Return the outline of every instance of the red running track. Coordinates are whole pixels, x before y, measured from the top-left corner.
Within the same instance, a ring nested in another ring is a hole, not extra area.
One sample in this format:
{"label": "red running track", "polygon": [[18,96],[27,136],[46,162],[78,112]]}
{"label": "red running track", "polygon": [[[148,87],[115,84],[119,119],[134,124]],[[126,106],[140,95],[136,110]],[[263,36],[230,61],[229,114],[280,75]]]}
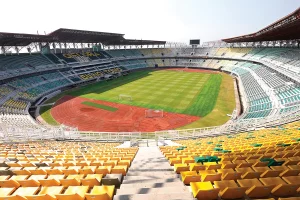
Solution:
{"label": "red running track", "polygon": [[[146,108],[104,101],[100,100],[96,100],[79,97],[65,96],[56,102],[52,108],[51,113],[54,119],[61,124],[64,124],[69,126],[76,127],[81,131],[110,132],[132,132],[136,131],[141,132],[150,132],[162,130],[171,130],[188,124],[200,119],[199,117],[176,113],[164,112],[164,116],[161,118],[145,118],[145,112]],[[119,109],[114,112],[81,104],[85,101],[88,101],[117,108]]]}

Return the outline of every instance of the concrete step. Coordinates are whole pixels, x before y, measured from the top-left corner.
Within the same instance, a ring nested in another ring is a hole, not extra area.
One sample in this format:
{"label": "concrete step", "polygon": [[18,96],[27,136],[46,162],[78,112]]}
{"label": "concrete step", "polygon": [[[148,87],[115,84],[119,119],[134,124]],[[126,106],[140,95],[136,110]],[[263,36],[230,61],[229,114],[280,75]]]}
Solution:
{"label": "concrete step", "polygon": [[186,187],[181,181],[177,181],[175,182],[158,182],[152,183],[146,182],[134,184],[122,184],[120,188],[120,189],[135,188],[160,188],[165,187],[163,188],[168,187]]}
{"label": "concrete step", "polygon": [[161,174],[157,175],[154,173],[150,176],[126,176],[122,179],[125,180],[134,180],[149,179],[165,179],[174,178],[178,178],[180,177],[176,174],[170,175],[163,175]]}
{"label": "concrete step", "polygon": [[121,187],[116,191],[116,195],[114,196],[114,200],[180,200],[195,200],[192,195],[190,191],[189,187],[185,186],[180,179],[180,175],[177,175],[169,164],[168,161],[162,154],[157,147],[149,147],[147,148],[141,147],[138,152],[127,173],[123,180]]}
{"label": "concrete step", "polygon": [[[173,176],[177,174],[173,171],[169,171],[157,172],[149,171],[151,172],[139,172],[133,171],[135,172],[130,171],[128,172],[127,172],[126,176],[151,176],[155,175],[156,176],[168,176],[166,175]],[[179,177],[179,175],[175,176],[178,177]]]}
{"label": "concrete step", "polygon": [[175,193],[177,194],[143,194],[125,195],[115,195],[113,199],[114,200],[198,200],[192,197],[194,196],[187,194],[181,194]]}
{"label": "concrete step", "polygon": [[154,188],[126,188],[126,190],[117,190],[117,195],[121,195],[138,194],[150,194],[148,193],[155,194],[177,194],[177,193],[181,194],[187,192],[189,192],[189,189],[186,187],[178,186],[180,187],[172,187]]}
{"label": "concrete step", "polygon": [[157,178],[159,179],[147,179],[131,180],[123,180],[122,184],[133,184],[148,183],[148,184],[155,183],[165,183],[178,182],[182,183],[182,182],[179,178],[175,178],[161,179]]}

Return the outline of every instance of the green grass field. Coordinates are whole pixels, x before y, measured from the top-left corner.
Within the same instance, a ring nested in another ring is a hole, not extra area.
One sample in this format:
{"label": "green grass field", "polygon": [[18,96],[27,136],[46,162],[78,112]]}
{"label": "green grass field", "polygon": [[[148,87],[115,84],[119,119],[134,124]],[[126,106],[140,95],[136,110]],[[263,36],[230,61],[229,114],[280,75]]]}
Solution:
{"label": "green grass field", "polygon": [[[100,82],[65,92],[47,101],[46,103],[54,102],[65,95],[79,96],[91,99],[102,100],[154,109],[162,109],[165,111],[193,115],[203,117],[198,121],[185,127],[190,128],[202,127],[203,125],[207,126],[229,120],[226,114],[231,114],[235,105],[233,87],[233,82],[230,76],[226,74],[212,74],[204,73],[182,72],[167,70],[161,70],[157,71],[149,70],[144,70],[129,74],[128,76],[123,77],[107,82]],[[132,97],[132,101],[128,100],[119,100],[119,94],[128,95]],[[201,120],[206,123],[200,123]],[[227,80],[231,79],[231,83]],[[220,91],[220,86],[223,89]]]}
{"label": "green grass field", "polygon": [[51,107],[53,106],[43,106],[41,107],[40,108],[40,112],[41,116],[48,124],[53,125],[59,125],[59,123],[55,121],[55,120],[52,116],[50,112],[51,111]]}
{"label": "green grass field", "polygon": [[100,104],[94,103],[95,102],[84,101],[86,102],[82,102],[82,104],[92,107],[98,108],[109,111],[114,112],[118,110],[118,108],[116,108]]}

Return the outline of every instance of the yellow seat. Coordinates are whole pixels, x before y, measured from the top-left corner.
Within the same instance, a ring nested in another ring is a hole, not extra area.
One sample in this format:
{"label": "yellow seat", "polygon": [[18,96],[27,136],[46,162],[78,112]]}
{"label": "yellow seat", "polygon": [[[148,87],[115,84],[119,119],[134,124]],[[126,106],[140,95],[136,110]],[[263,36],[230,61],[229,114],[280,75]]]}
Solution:
{"label": "yellow seat", "polygon": [[103,163],[103,166],[108,166],[115,167],[113,166],[117,165],[117,161],[107,161]]}
{"label": "yellow seat", "polygon": [[300,174],[300,170],[296,169],[286,169],[286,170],[280,173],[279,176],[281,177],[292,176],[296,176]]}
{"label": "yellow seat", "polygon": [[81,178],[82,180],[84,176],[84,174],[81,174],[77,175],[70,175],[65,179],[61,179],[60,181],[61,185],[66,187],[69,186],[80,186],[81,182]]}
{"label": "yellow seat", "polygon": [[180,173],[181,175],[182,180],[184,184],[190,184],[190,182],[200,182],[201,180],[201,176],[196,173],[198,172],[194,171],[184,171]]}
{"label": "yellow seat", "polygon": [[76,166],[76,163],[75,163],[71,161],[70,162],[64,163],[62,163],[62,166],[68,167],[72,166]]}
{"label": "yellow seat", "polygon": [[58,168],[54,168],[52,169],[46,169],[47,174],[52,175],[60,175],[64,174],[62,170],[63,169]]}
{"label": "yellow seat", "polygon": [[57,194],[55,195],[58,200],[83,200],[85,199],[85,195],[89,188],[89,186],[69,186],[63,194]]}
{"label": "yellow seat", "polygon": [[90,163],[90,166],[94,166],[98,167],[99,166],[103,166],[103,161],[94,161]]}
{"label": "yellow seat", "polygon": [[40,187],[19,187],[14,193],[9,196],[3,197],[1,197],[0,199],[4,198],[3,199],[3,200],[6,199],[15,199],[17,200],[22,199],[27,200],[26,196],[30,196],[34,195],[38,192],[39,188]]}
{"label": "yellow seat", "polygon": [[79,169],[79,174],[94,174],[96,169],[96,166],[85,166],[81,169]]}
{"label": "yellow seat", "polygon": [[268,162],[263,162],[257,161],[259,162],[255,162],[252,166],[253,167],[267,167],[268,166]]}
{"label": "yellow seat", "polygon": [[238,199],[243,198],[245,194],[246,188],[242,188],[237,185],[234,180],[224,180],[222,181],[214,181],[215,188],[219,188],[220,190],[219,194],[221,195],[219,196],[225,199]]}
{"label": "yellow seat", "polygon": [[205,169],[208,170],[214,170],[221,169],[222,165],[223,164],[217,164],[214,162],[207,162],[203,164],[208,167]]}
{"label": "yellow seat", "polygon": [[40,186],[40,182],[36,180],[32,179],[30,180],[19,180],[18,183],[19,183],[21,187],[38,187]]}
{"label": "yellow seat", "polygon": [[42,186],[60,186],[61,184],[59,180],[62,179],[66,178],[65,177],[65,175],[49,175],[47,179],[40,179],[39,181]]}
{"label": "yellow seat", "polygon": [[4,198],[11,195],[16,189],[17,188],[0,188],[0,200],[2,196]]}
{"label": "yellow seat", "polygon": [[280,173],[288,169],[290,169],[286,166],[271,166],[269,167],[273,170],[280,171]]}
{"label": "yellow seat", "polygon": [[32,175],[47,175],[47,173],[45,169],[41,168],[36,168],[38,169],[32,169],[28,170],[30,171]]}
{"label": "yellow seat", "polygon": [[299,175],[297,176],[292,176],[282,177],[283,180],[289,184],[292,184],[297,186],[298,187],[297,192],[300,193],[300,177]]}
{"label": "yellow seat", "polygon": [[246,168],[236,168],[236,171],[240,173],[242,173],[241,178],[243,179],[247,179],[260,178],[260,176],[261,172],[257,172],[253,171],[253,169],[249,167],[244,167]]}
{"label": "yellow seat", "polygon": [[2,180],[4,181],[0,181],[0,187],[3,188],[18,188],[20,185],[17,181],[13,180]]}
{"label": "yellow seat", "polygon": [[169,162],[171,166],[174,166],[174,164],[181,164],[182,162],[182,160],[181,159],[176,157],[177,158],[170,158]]}
{"label": "yellow seat", "polygon": [[220,190],[219,188],[214,188],[211,182],[207,181],[209,182],[191,182],[190,184],[193,195],[193,196],[199,200],[211,200],[218,199],[218,194]]}
{"label": "yellow seat", "polygon": [[251,167],[255,170],[254,171],[261,173],[260,176],[262,178],[274,177],[278,177],[281,172],[281,170],[273,170],[268,167],[264,166],[266,167]]}
{"label": "yellow seat", "polygon": [[270,187],[272,191],[270,192],[275,196],[284,197],[289,196],[293,196],[297,194],[297,192],[298,186],[295,184],[288,184],[283,180],[279,177],[274,177],[270,178],[260,178],[260,181],[266,186]]}
{"label": "yellow seat", "polygon": [[10,176],[8,175],[4,175],[6,176],[0,176],[0,181],[7,180],[8,180]]}
{"label": "yellow seat", "polygon": [[97,169],[96,167],[95,174],[103,174],[104,175],[112,173],[111,172],[112,167],[110,166],[99,166]]}
{"label": "yellow seat", "polygon": [[204,171],[199,171],[199,173],[201,176],[201,180],[202,182],[211,181],[211,182],[216,181],[221,181],[221,178],[222,174],[220,173],[218,173],[214,170],[202,170]]}
{"label": "yellow seat", "polygon": [[130,167],[131,163],[131,161],[129,160],[120,160],[119,162],[118,160],[118,165],[127,165],[125,166]]}
{"label": "yellow seat", "polygon": [[81,169],[81,166],[69,166],[68,169],[62,169],[62,171],[64,174],[65,175],[78,174],[80,169]]}
{"label": "yellow seat", "polygon": [[220,168],[225,169],[235,169],[237,166],[237,164],[233,163],[230,161],[224,161],[220,164],[222,164],[222,167]]}
{"label": "yellow seat", "polygon": [[222,175],[221,179],[224,180],[236,180],[241,178],[242,173],[234,171],[232,168],[227,168],[229,169],[218,169],[217,171],[220,173],[222,173]]}
{"label": "yellow seat", "polygon": [[12,172],[16,175],[31,175],[31,172],[27,170],[23,169],[19,170],[12,170]]}
{"label": "yellow seat", "polygon": [[42,187],[38,195],[28,196],[25,197],[29,200],[56,200],[56,196],[54,195],[61,194],[64,189],[64,187],[62,186],[52,186],[50,187]]}
{"label": "yellow seat", "polygon": [[33,163],[29,162],[24,162],[26,163],[19,163],[22,164],[23,167],[35,167],[37,166]]}
{"label": "yellow seat", "polygon": [[187,164],[183,164],[181,163],[179,164],[174,164],[174,171],[178,174],[182,171],[189,171],[189,166]]}
{"label": "yellow seat", "polygon": [[23,167],[22,164],[15,162],[7,162],[6,164],[10,167]]}
{"label": "yellow seat", "polygon": [[111,174],[123,174],[121,175],[126,176],[127,170],[127,166],[126,165],[122,166],[116,165],[118,166],[114,166],[111,171]]}
{"label": "yellow seat", "polygon": [[190,163],[189,166],[190,169],[188,170],[193,171],[197,171],[198,172],[200,170],[205,170],[206,168],[207,167],[199,163]]}
{"label": "yellow seat", "polygon": [[113,198],[115,187],[116,186],[94,186],[90,193],[86,193],[85,196],[87,200],[96,200],[94,199],[101,200],[112,200]]}
{"label": "yellow seat", "polygon": [[195,161],[192,157],[188,157],[186,158],[182,158],[182,163],[184,164],[195,163]]}
{"label": "yellow seat", "polygon": [[269,187],[265,186],[256,178],[252,179],[241,179],[237,180],[240,186],[246,189],[246,195],[251,198],[261,198],[269,196],[271,192],[271,190]]}
{"label": "yellow seat", "polygon": [[300,170],[300,165],[289,165],[288,168],[292,169],[296,169]]}
{"label": "yellow seat", "polygon": [[81,184],[84,186],[88,186],[92,187],[95,186],[99,186],[101,182],[101,180],[103,176],[102,174],[89,174],[83,179],[81,179]]}
{"label": "yellow seat", "polygon": [[26,180],[28,177],[28,175],[14,175],[8,180],[6,180],[0,181],[0,187],[14,187],[18,188],[20,185],[21,184],[17,181]]}
{"label": "yellow seat", "polygon": [[280,198],[277,200],[300,200],[300,197],[291,197],[289,198]]}

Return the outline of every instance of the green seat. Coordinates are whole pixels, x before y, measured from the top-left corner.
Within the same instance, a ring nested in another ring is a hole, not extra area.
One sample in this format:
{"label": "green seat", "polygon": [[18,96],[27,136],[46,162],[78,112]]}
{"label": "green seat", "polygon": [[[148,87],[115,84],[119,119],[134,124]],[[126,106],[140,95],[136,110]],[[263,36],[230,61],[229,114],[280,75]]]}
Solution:
{"label": "green seat", "polygon": [[268,167],[273,166],[283,166],[281,165],[285,162],[283,161],[276,161],[275,159],[271,158],[264,158],[259,161],[264,162],[268,162]]}
{"label": "green seat", "polygon": [[292,144],[287,144],[281,143],[283,144],[277,144],[277,146],[286,147],[291,145]]}
{"label": "green seat", "polygon": [[271,160],[268,165],[268,167],[273,166],[282,166],[284,162],[285,161],[279,161]]}
{"label": "green seat", "polygon": [[255,144],[251,144],[251,146],[256,147],[261,147],[262,145],[263,144],[253,143]]}
{"label": "green seat", "polygon": [[222,153],[231,153],[233,151],[227,150],[222,150]]}
{"label": "green seat", "polygon": [[269,162],[275,160],[272,158],[263,158],[259,160],[262,162]]}
{"label": "green seat", "polygon": [[212,150],[216,151],[222,151],[224,149],[217,147]]}
{"label": "green seat", "polygon": [[208,156],[204,157],[195,157],[194,159],[196,163],[202,163],[203,165],[203,162],[214,162],[219,163],[217,162],[221,161],[221,158],[219,158],[216,156]]}
{"label": "green seat", "polygon": [[195,157],[194,159],[196,163],[202,163],[203,165],[203,162],[208,162],[208,159],[205,157]]}
{"label": "green seat", "polygon": [[181,147],[180,147],[175,149],[178,151],[185,149]]}

